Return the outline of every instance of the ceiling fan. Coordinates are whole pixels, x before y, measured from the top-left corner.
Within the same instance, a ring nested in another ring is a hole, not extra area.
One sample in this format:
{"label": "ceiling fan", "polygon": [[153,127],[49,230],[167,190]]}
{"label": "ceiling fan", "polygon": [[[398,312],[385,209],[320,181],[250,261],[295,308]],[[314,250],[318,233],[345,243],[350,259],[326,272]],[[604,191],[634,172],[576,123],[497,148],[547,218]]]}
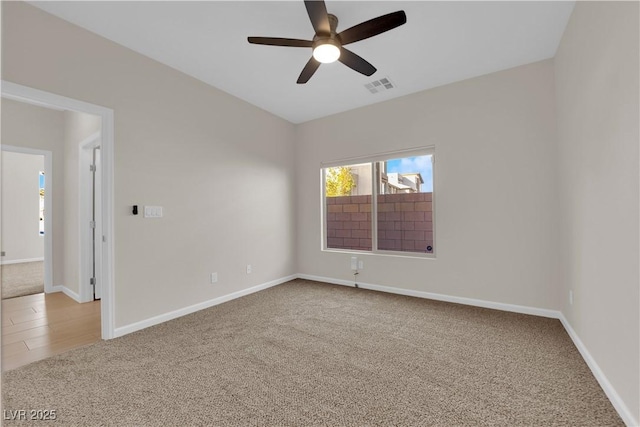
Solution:
{"label": "ceiling fan", "polygon": [[312,41],[286,38],[262,37],[248,37],[248,42],[254,44],[295,47],[307,47],[312,48],[312,56],[303,69],[297,81],[298,84],[304,84],[310,79],[322,63],[330,63],[338,60],[352,69],[369,77],[376,72],[376,67],[343,46],[369,38],[390,30],[406,23],[406,15],[404,11],[399,11],[391,13],[369,20],[337,33],[338,18],[332,14],[328,14],[324,0],[305,0],[304,2],[315,33]]}

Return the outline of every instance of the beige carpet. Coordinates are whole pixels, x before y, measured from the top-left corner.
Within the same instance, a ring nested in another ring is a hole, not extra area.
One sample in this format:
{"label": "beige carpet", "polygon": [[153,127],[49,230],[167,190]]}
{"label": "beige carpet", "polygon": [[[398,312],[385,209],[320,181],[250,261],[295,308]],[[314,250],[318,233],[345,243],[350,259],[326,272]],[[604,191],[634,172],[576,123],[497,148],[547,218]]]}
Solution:
{"label": "beige carpet", "polygon": [[0,265],[1,289],[1,293],[2,299],[5,299],[40,293],[44,292],[44,263],[41,261],[34,262]]}
{"label": "beige carpet", "polygon": [[55,409],[61,425],[172,426],[206,425],[223,426],[373,426],[439,426],[528,425],[610,426],[623,424],[559,322],[555,320],[297,280],[120,338],[84,347],[4,374],[3,395],[5,411],[26,408]]}

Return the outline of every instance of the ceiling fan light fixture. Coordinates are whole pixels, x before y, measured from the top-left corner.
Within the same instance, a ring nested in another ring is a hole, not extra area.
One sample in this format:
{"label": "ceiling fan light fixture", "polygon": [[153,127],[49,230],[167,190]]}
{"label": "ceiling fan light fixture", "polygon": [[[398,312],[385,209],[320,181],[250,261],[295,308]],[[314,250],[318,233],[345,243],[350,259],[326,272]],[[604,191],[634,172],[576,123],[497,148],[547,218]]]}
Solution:
{"label": "ceiling fan light fixture", "polygon": [[329,39],[318,45],[314,47],[313,52],[313,56],[318,62],[325,63],[330,63],[334,62],[339,59],[340,55],[340,49],[334,41]]}

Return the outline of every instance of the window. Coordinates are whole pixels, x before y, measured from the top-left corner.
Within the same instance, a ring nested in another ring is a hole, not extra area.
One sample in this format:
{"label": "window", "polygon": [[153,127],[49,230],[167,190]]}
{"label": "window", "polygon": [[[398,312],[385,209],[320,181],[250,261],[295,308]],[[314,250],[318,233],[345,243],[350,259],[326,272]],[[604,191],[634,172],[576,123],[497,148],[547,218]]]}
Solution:
{"label": "window", "polygon": [[39,174],[39,235],[44,237],[44,213],[45,215],[44,208],[45,184],[45,176],[44,171],[40,171]]}
{"label": "window", "polygon": [[360,159],[356,162],[337,162],[325,165],[322,169],[324,210],[323,231],[323,250],[347,250],[380,253],[400,253],[429,256],[434,255],[433,180],[434,149],[420,149]]}

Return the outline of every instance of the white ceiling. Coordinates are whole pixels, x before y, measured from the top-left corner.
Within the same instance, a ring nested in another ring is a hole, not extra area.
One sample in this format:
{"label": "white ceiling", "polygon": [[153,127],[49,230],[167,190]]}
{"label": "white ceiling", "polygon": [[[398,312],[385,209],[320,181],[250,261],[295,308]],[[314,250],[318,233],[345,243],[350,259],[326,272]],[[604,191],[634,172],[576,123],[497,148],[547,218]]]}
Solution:
{"label": "white ceiling", "polygon": [[[291,1],[123,2],[30,2],[35,6],[194,77],[294,123],[299,123],[457,81],[553,57],[574,5],[574,1],[469,1],[327,1],[327,10],[339,17],[338,32],[366,20],[398,10],[404,10],[407,15],[407,24],[378,36],[352,44],[347,47],[373,64],[379,70],[368,78],[339,63],[323,64],[307,84],[298,86],[296,80],[311,54],[311,49],[252,45],[247,42],[247,36],[263,36],[311,39],[314,33],[302,0]],[[387,76],[397,87],[391,90],[371,95],[364,84]]]}

